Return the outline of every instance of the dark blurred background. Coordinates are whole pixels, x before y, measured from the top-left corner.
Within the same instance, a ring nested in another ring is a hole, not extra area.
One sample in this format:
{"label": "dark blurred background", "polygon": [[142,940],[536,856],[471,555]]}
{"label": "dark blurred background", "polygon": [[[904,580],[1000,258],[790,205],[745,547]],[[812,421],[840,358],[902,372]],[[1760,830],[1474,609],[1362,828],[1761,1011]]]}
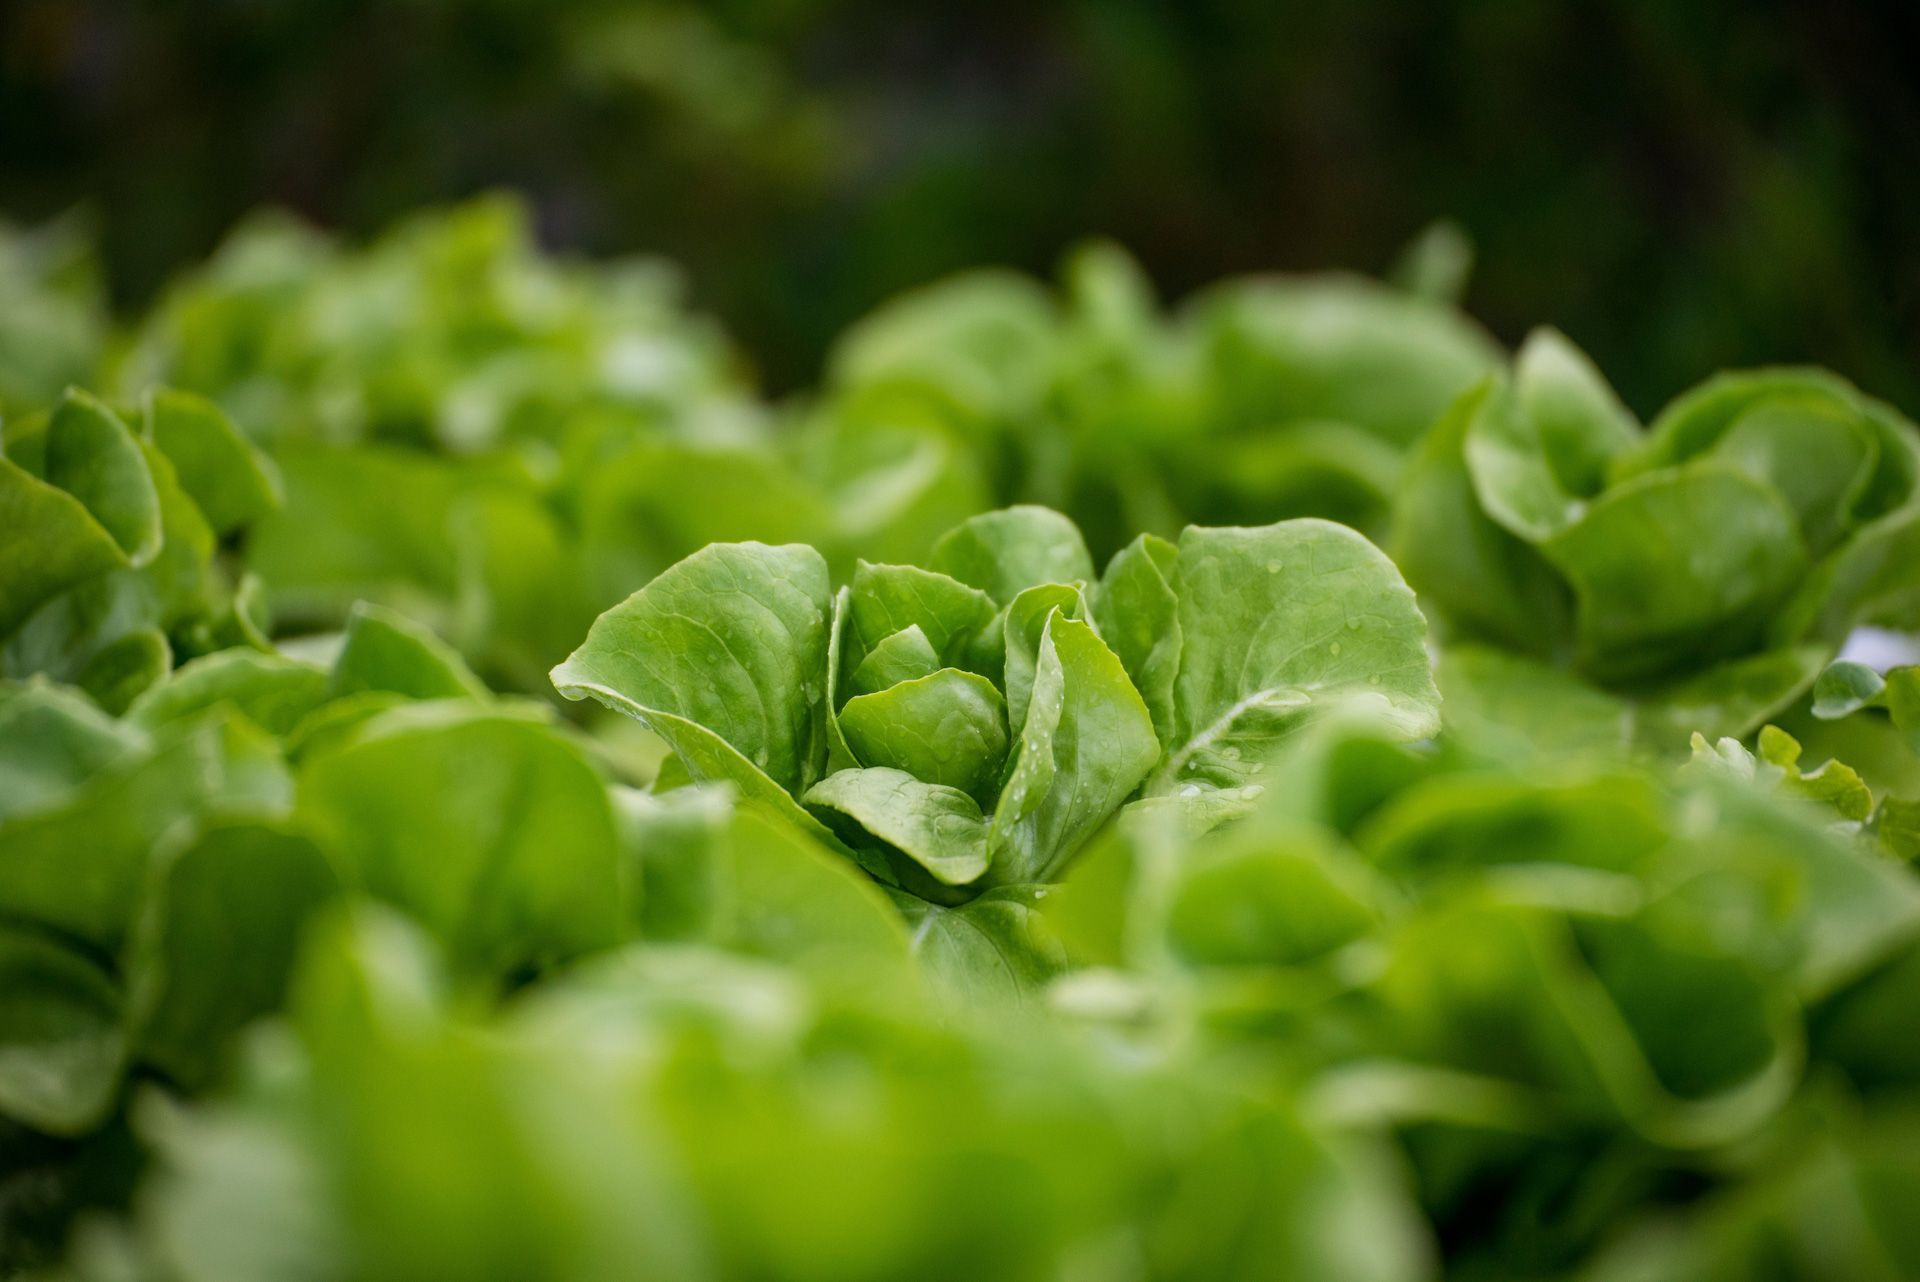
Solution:
{"label": "dark blurred background", "polygon": [[1669,0],[1291,5],[1207,0],[1032,0],[1018,4],[860,0],[713,0],[709,3],[507,0],[6,0],[0,7],[0,212],[29,221],[85,204],[102,238],[116,299],[135,307],[259,202],[283,203],[328,226],[367,234],[410,208],[505,184],[528,193],[551,247],[666,253],[687,265],[697,303],[725,319],[775,388],[808,380],[834,331],[887,293],[962,266],[995,261],[1045,271],[1074,237],[1104,231],[1131,245],[1170,296],[1229,272],[1342,265],[1377,271],[1430,218],[1457,218],[1480,253],[1467,304],[1506,340],[1551,320],[1589,348],[1643,413],[1713,367],[1784,360],[1825,362],[1912,411],[1920,396],[1920,5]]}

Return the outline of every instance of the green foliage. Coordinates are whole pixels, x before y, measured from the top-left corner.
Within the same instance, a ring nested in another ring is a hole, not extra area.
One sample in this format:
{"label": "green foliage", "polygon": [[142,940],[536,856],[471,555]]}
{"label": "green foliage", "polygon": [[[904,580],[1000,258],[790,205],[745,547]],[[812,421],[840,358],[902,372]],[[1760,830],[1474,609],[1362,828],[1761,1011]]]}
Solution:
{"label": "green foliage", "polygon": [[[1593,688],[1615,700],[1626,739],[1671,753],[1690,731],[1743,737],[1802,698],[1854,627],[1919,627],[1920,433],[1898,413],[1821,370],[1767,370],[1718,376],[1679,398],[1642,433],[1595,368],[1559,334],[1543,329],[1529,338],[1510,369],[1462,396],[1422,446],[1399,502],[1392,547],[1409,580],[1436,611],[1455,647],[1477,642],[1511,651],[1508,668],[1473,660],[1442,662],[1441,683],[1483,707],[1521,658],[1570,673],[1553,698],[1567,706],[1591,704]],[[1544,674],[1530,679],[1539,695],[1557,684]]]}
{"label": "green foliage", "polygon": [[[978,274],[902,301],[849,333],[819,398],[770,416],[663,298],[534,254],[503,205],[414,224],[364,254],[262,229],[179,289],[125,354],[209,392],[143,391],[132,411],[73,390],[0,430],[0,1268],[97,1282],[285,1277],[794,1279],[1569,1279],[1907,1276],[1920,1268],[1906,1223],[1920,1082],[1920,667],[1861,663],[1855,627],[1920,628],[1920,443],[1906,421],[1828,375],[1777,371],[1712,379],[1641,430],[1578,350],[1543,332],[1500,375],[1482,338],[1443,308],[1451,250],[1424,246],[1401,294],[1349,281],[1235,281],[1163,320],[1116,249],[1076,257],[1061,301],[1022,277]],[[638,396],[603,360],[643,337],[688,377]],[[1393,506],[1394,558],[1326,512],[1375,523]]]}
{"label": "green foliage", "polygon": [[1140,268],[1115,245],[1094,242],[1068,256],[1057,297],[1027,278],[1004,272],[976,272],[928,286],[884,305],[852,327],[831,352],[821,414],[839,431],[893,418],[930,424],[980,452],[1003,500],[1061,508],[1087,530],[1097,551],[1111,552],[1142,531],[1171,537],[1187,521],[1267,523],[1281,516],[1324,515],[1373,532],[1383,525],[1404,450],[1452,397],[1491,369],[1498,352],[1480,331],[1449,306],[1352,277],[1250,278],[1221,284],[1163,317]]}
{"label": "green foliage", "polygon": [[[1411,738],[1437,728],[1437,701],[1424,648],[1425,625],[1391,563],[1350,529],[1304,519],[1253,530],[1187,530],[1171,553],[1155,629],[1171,639],[1172,657],[1128,646],[1133,668],[1106,642],[1088,601],[1135,592],[1145,543],[1116,556],[1105,580],[1089,581],[1092,563],[1075,527],[1047,509],[1019,507],[971,518],[934,545],[934,569],[861,563],[848,586],[831,596],[825,560],[809,548],[720,543],[695,554],[601,617],[580,649],[554,672],[555,687],[572,699],[591,697],[639,719],[670,743],[691,779],[724,782],[788,820],[809,809],[861,864],[894,887],[940,902],[963,902],[986,888],[1053,881],[1079,848],[1135,794],[1199,806],[1209,793],[1252,793],[1269,752],[1322,708],[1363,699],[1384,708]],[[1142,693],[1143,684],[1162,705],[1157,719]]]}

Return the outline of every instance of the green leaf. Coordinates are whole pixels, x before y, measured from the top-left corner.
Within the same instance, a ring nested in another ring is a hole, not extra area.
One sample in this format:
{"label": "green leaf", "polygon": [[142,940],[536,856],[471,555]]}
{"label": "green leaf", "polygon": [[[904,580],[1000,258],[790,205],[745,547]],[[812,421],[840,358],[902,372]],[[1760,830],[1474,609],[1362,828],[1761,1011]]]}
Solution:
{"label": "green leaf", "polygon": [[869,988],[879,988],[907,965],[906,935],[880,888],[849,864],[786,823],[760,812],[743,811],[736,816],[732,837],[732,882],[724,941],[752,954],[788,961],[807,970],[842,975]]}
{"label": "green leaf", "polygon": [[1579,517],[1586,499],[1602,490],[1612,461],[1634,447],[1639,440],[1636,422],[1588,359],[1556,330],[1534,330],[1515,359],[1511,382],[1497,384],[1482,401],[1467,429],[1463,450],[1476,492],[1487,513],[1502,526],[1529,542],[1543,542]]}
{"label": "green leaf", "polygon": [[139,696],[165,679],[171,667],[172,655],[166,638],[157,628],[143,627],[128,632],[94,653],[73,675],[73,683],[85,691],[107,712],[117,715],[124,713]]}
{"label": "green leaf", "polygon": [[886,638],[870,650],[848,679],[848,686],[856,696],[877,693],[903,682],[931,676],[943,666],[939,656],[917,623]]}
{"label": "green leaf", "polygon": [[204,811],[229,781],[221,724],[207,720],[181,730],[152,753],[95,776],[58,807],[41,810],[0,827],[0,917],[37,924],[108,951],[116,949],[130,926],[156,846],[171,827]]}
{"label": "green leaf", "polygon": [[1428,224],[1401,250],[1387,276],[1393,285],[1411,296],[1439,303],[1458,304],[1464,296],[1473,267],[1474,249],[1471,238],[1459,224],[1444,218]]}
{"label": "green leaf", "polygon": [[999,692],[986,678],[946,667],[930,675],[851,699],[840,710],[840,725],[850,748],[862,764],[901,770],[928,783],[956,789],[990,801],[1007,753],[1006,707]]}
{"label": "green leaf", "polygon": [[595,467],[579,484],[583,556],[596,599],[604,600],[715,542],[818,543],[834,528],[826,496],[770,448],[642,438]]}
{"label": "green leaf", "polygon": [[1881,801],[1873,820],[1872,827],[1880,846],[1894,857],[1911,863],[1920,862],[1920,800],[1885,797]]}
{"label": "green leaf", "polygon": [[983,592],[941,573],[910,566],[876,565],[861,561],[857,566],[851,583],[849,622],[860,657],[869,653],[890,636],[917,625],[944,662],[956,665],[997,612],[993,600]]}
{"label": "green leaf", "polygon": [[1180,960],[1195,966],[1294,966],[1310,963],[1372,931],[1379,921],[1378,890],[1360,869],[1337,859],[1312,838],[1279,839],[1263,834],[1238,835],[1197,849],[1178,868],[1168,892],[1165,922],[1168,948]]}
{"label": "green leaf", "polygon": [[271,461],[250,443],[221,409],[211,401],[189,393],[163,388],[151,391],[145,401],[145,427],[148,436],[172,462],[182,486],[205,515],[214,532],[224,536],[247,525],[279,506],[283,494],[279,475]]}
{"label": "green leaf", "polygon": [[1859,625],[1910,630],[1920,628],[1920,561],[1920,507],[1893,514],[1866,527],[1813,570],[1774,623],[1774,635],[1791,638],[1813,636],[1838,646]]}
{"label": "green leaf", "polygon": [[500,486],[461,493],[449,511],[456,562],[457,591],[452,618],[444,623],[461,650],[512,689],[538,688],[555,656],[565,653],[590,625],[595,612],[583,574],[564,567],[581,554],[538,493]]}
{"label": "green leaf", "polygon": [[1500,526],[1530,543],[1540,543],[1577,519],[1584,507],[1580,498],[1563,488],[1545,448],[1539,428],[1510,384],[1496,381],[1469,421],[1463,441],[1464,460],[1481,508]]}
{"label": "green leaf", "polygon": [[89,578],[46,602],[7,642],[5,663],[13,672],[44,673],[85,686],[117,712],[172,666],[170,638],[179,637],[184,647],[212,627],[211,617],[222,607],[223,588],[213,560],[216,540],[196,506],[179,486],[170,462],[150,442],[133,442],[145,460],[146,480],[157,499],[163,535],[156,554],[138,568],[120,568]]}
{"label": "green leaf", "polygon": [[1768,616],[1807,569],[1807,556],[1792,512],[1774,490],[1723,464],[1705,461],[1642,476],[1613,487],[1592,502],[1581,517],[1542,544],[1542,550],[1567,578],[1576,592],[1580,664],[1604,681],[1653,677],[1677,665],[1740,652],[1761,638]]}
{"label": "green leaf", "polygon": [[235,708],[269,733],[284,738],[327,698],[328,674],[311,664],[245,649],[219,651],[186,663],[167,680],[146,691],[126,712],[128,723],[152,730],[196,715],[209,708],[225,704]]}
{"label": "green leaf", "polygon": [[[397,449],[367,446],[345,447],[303,443],[275,450],[285,487],[285,504],[258,520],[248,539],[248,562],[270,589],[277,608],[287,619],[306,624],[335,624],[355,601],[422,593],[443,600],[454,592],[457,560],[451,539],[451,515],[464,487],[461,469],[451,462]],[[405,496],[404,501],[388,502],[369,512],[369,495]]]}
{"label": "green leaf", "polygon": [[1114,556],[1109,563],[1093,598],[1093,610],[1101,635],[1113,649],[1152,715],[1156,735],[1163,744],[1172,742],[1174,730],[1174,690],[1182,648],[1177,596],[1172,585],[1177,575],[1178,549],[1172,542],[1144,533]]}
{"label": "green leaf", "polygon": [[1882,674],[1867,665],[1845,660],[1830,664],[1819,676],[1814,685],[1812,712],[1814,716],[1823,720],[1834,720],[1870,706],[1878,706],[1887,684]]}
{"label": "green leaf", "polygon": [[[851,590],[843,586],[834,595],[831,607],[826,665],[826,692],[823,710],[827,744],[826,760],[823,769],[825,775],[858,765],[839,725],[838,710],[842,702],[842,687],[846,657],[845,653]],[[936,655],[929,671],[937,669],[938,660]],[[919,632],[916,626],[908,632]]]}
{"label": "green leaf", "polygon": [[1042,584],[1070,584],[1094,579],[1092,562],[1079,529],[1068,518],[1046,507],[1017,506],[972,517],[944,535],[933,547],[929,567],[982,591],[999,604],[1010,603],[1021,591]]}
{"label": "green leaf", "polygon": [[88,782],[145,749],[147,737],[134,727],[108,717],[78,691],[37,680],[10,689],[0,685],[0,824],[22,815],[60,805]]}
{"label": "green leaf", "polygon": [[1633,874],[1653,868],[1669,836],[1660,793],[1641,778],[1618,768],[1603,768],[1565,780],[1538,781],[1505,773],[1449,773],[1415,781],[1383,804],[1360,825],[1352,840],[1377,869],[1417,885],[1477,876],[1497,867],[1554,865]]}
{"label": "green leaf", "polygon": [[1304,519],[1253,529],[1189,529],[1182,534],[1177,571],[1183,651],[1175,690],[1176,736],[1147,791],[1163,795],[1183,788],[1236,787],[1254,783],[1272,749],[1315,710],[1360,697],[1379,704],[1410,738],[1432,734],[1438,727],[1439,699],[1425,648],[1426,626],[1410,592],[1386,557],[1355,532],[1320,520]]}
{"label": "green leaf", "polygon": [[1037,999],[1046,983],[1066,969],[1066,955],[1040,908],[1051,889],[1040,886],[1006,886],[991,890],[963,905],[947,908],[908,896],[894,899],[906,920],[913,955],[938,992],[961,1004],[997,1010]]}
{"label": "green leaf", "polygon": [[1290,419],[1347,422],[1394,442],[1411,442],[1427,429],[1451,400],[1492,369],[1500,353],[1488,337],[1453,309],[1354,278],[1332,276],[1296,279],[1252,278],[1221,287],[1194,304],[1203,325],[1206,371],[1225,417],[1236,427],[1256,431]]}
{"label": "green leaf", "polygon": [[336,878],[318,849],[307,839],[279,825],[244,820],[214,823],[171,854],[145,906],[128,964],[137,1055],[189,1088],[208,1084],[228,1058],[232,1038],[250,1021],[279,1009],[303,929],[316,908],[336,892]]}
{"label": "green leaf", "polygon": [[1479,749],[1516,762],[1534,755],[1593,755],[1619,753],[1631,742],[1636,723],[1631,703],[1590,684],[1571,673],[1524,656],[1477,645],[1455,645],[1443,650],[1435,668],[1446,726]]}
{"label": "green leaf", "polygon": [[1558,484],[1574,497],[1588,497],[1602,490],[1613,463],[1641,442],[1638,423],[1588,357],[1556,329],[1543,328],[1532,331],[1514,359],[1513,390],[1519,413],[1530,423]]}
{"label": "green leaf", "polygon": [[1013,763],[992,816],[989,838],[990,875],[998,885],[1049,881],[1140,784],[1161,754],[1150,716],[1119,661],[1087,624],[1056,613],[1050,616],[1040,645],[1029,710],[1015,740]]}
{"label": "green leaf", "polygon": [[1365,429],[1337,421],[1290,421],[1281,428],[1206,444],[1207,460],[1202,466],[1188,510],[1205,513],[1211,524],[1267,523],[1285,517],[1317,516],[1371,531],[1382,519],[1397,488],[1403,468],[1402,449]]}
{"label": "green leaf", "polygon": [[160,502],[141,445],[112,411],[85,392],[70,390],[55,409],[46,433],[45,481],[75,496],[111,536],[131,566],[142,566],[158,555],[162,541]]}
{"label": "green leaf", "polygon": [[937,423],[899,419],[883,411],[877,416],[835,415],[826,422],[824,431],[803,441],[811,449],[799,464],[818,476],[830,495],[837,548],[856,549],[876,562],[911,562],[923,556],[935,538],[965,517],[990,506],[984,461],[972,441],[957,438]]}
{"label": "green leaf", "polygon": [[1865,493],[1878,458],[1878,440],[1870,426],[1848,407],[1821,397],[1789,398],[1777,397],[1759,403],[1733,420],[1712,448],[1711,455],[1774,487],[1795,511],[1808,546],[1818,554],[1830,547],[1846,532],[1854,508]]}
{"label": "green leaf", "polygon": [[1468,429],[1495,390],[1491,381],[1479,385],[1454,402],[1412,453],[1395,510],[1390,548],[1407,581],[1459,631],[1524,653],[1554,654],[1570,627],[1571,606],[1566,585],[1537,550],[1494,521],[1482,507],[1463,454]]}
{"label": "green leaf", "polygon": [[274,647],[271,638],[273,631],[271,613],[263,583],[258,576],[250,572],[243,573],[233,591],[224,616],[214,621],[211,639],[212,645],[219,648],[243,647],[269,653]]}
{"label": "green leaf", "polygon": [[[774,547],[748,543],[713,545],[688,558],[597,619],[584,643],[551,674],[557,690],[570,699],[591,697],[642,722],[673,746],[696,779],[727,778],[755,795],[754,773],[795,797],[819,777],[825,754],[824,703],[830,604],[826,564],[812,548]],[[717,751],[708,736],[730,751]]]}
{"label": "green leaf", "polygon": [[604,782],[571,742],[527,713],[448,702],[403,706],[370,721],[355,737],[306,761],[298,778],[298,808],[304,822],[334,857],[348,885],[400,907],[436,933],[459,968],[483,976],[503,976],[519,966],[557,961],[618,940],[622,929],[624,862]]}
{"label": "green leaf", "polygon": [[1759,757],[1780,770],[1786,790],[1829,808],[1843,819],[1855,822],[1865,821],[1874,808],[1870,790],[1859,774],[1840,761],[1828,760],[1815,770],[1807,771],[1799,766],[1803,746],[1790,735],[1770,724],[1760,731],[1757,744]]}
{"label": "green leaf", "polygon": [[1039,652],[1047,624],[1056,611],[1067,618],[1089,623],[1087,603],[1078,587],[1065,585],[1042,585],[1022,591],[1005,609],[1001,617],[1000,672],[1006,700],[1007,725],[1011,728],[1026,724],[1037,670]]}
{"label": "green leaf", "polygon": [[347,620],[342,645],[335,659],[327,685],[328,698],[337,698],[368,690],[388,691],[421,700],[460,698],[483,700],[490,696],[486,686],[472,673],[459,653],[426,628],[393,611],[365,602],[357,603]]}
{"label": "green leaf", "polygon": [[725,786],[684,788],[665,793],[648,793],[616,786],[612,791],[630,866],[628,905],[637,933],[649,940],[702,940],[712,938],[727,907],[725,872],[734,806]]}
{"label": "green leaf", "polygon": [[54,1135],[81,1135],[95,1128],[108,1115],[116,1098],[125,1057],[121,993],[108,975],[79,951],[55,939],[15,925],[0,923],[0,1115]]}
{"label": "green leaf", "polygon": [[363,724],[382,713],[410,702],[403,695],[385,691],[367,691],[321,703],[296,723],[286,736],[285,747],[287,758],[296,764],[310,757],[317,756],[350,739]]}
{"label": "green leaf", "polygon": [[988,825],[977,802],[963,790],[918,778],[900,769],[878,766],[837,772],[816,784],[804,797],[806,804],[824,813],[830,822],[851,821],[858,831],[847,834],[854,845],[862,832],[904,854],[940,886],[964,886],[978,880],[986,870]]}
{"label": "green leaf", "polygon": [[1822,645],[1810,644],[1764,651],[1722,662],[1640,692],[1636,702],[1635,741],[1652,751],[1673,754],[1694,730],[1713,736],[1749,736],[1766,720],[1780,714],[1804,696],[1831,652]]}
{"label": "green leaf", "polygon": [[1047,379],[1055,335],[1052,303],[1033,281],[1011,272],[979,271],[937,282],[893,299],[843,332],[832,353],[830,381],[836,386],[932,401],[960,417],[989,427],[1012,426],[1037,405]]}
{"label": "green leaf", "polygon": [[126,554],[78,498],[34,476],[9,459],[0,457],[0,639],[8,635],[45,603],[86,580],[127,564]]}

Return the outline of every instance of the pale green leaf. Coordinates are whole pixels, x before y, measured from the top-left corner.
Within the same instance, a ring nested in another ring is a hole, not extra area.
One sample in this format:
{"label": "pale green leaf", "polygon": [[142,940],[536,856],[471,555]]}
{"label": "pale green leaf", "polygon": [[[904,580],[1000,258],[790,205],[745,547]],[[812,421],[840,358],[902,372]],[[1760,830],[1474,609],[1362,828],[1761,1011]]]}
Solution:
{"label": "pale green leaf", "polygon": [[1010,603],[1021,591],[1042,584],[1070,584],[1094,578],[1092,562],[1079,529],[1068,518],[1048,508],[1025,505],[982,514],[968,519],[943,536],[933,547],[929,567],[979,589],[1000,604]]}
{"label": "pale green leaf", "polygon": [[848,746],[862,765],[894,768],[927,782],[991,800],[1008,749],[1007,709],[994,685],[978,675],[946,667],[930,675],[850,699],[840,710],[840,725]]}

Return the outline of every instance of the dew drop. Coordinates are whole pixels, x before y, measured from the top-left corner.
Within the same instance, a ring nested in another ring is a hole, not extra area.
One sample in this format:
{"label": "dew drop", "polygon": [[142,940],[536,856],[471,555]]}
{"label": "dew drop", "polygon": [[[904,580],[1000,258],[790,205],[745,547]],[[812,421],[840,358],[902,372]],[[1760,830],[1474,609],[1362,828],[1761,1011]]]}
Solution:
{"label": "dew drop", "polygon": [[1191,797],[1198,796],[1201,791],[1198,785],[1192,784],[1185,784],[1178,791],[1178,795],[1185,797]]}
{"label": "dew drop", "polygon": [[1269,574],[1278,574],[1282,567],[1280,562],[1276,560],[1271,560],[1266,563],[1266,569]]}
{"label": "dew drop", "polygon": [[1379,674],[1369,675],[1368,681],[1369,685],[1377,686],[1382,682]]}
{"label": "dew drop", "polygon": [[1330,655],[1338,656],[1341,652],[1342,648],[1340,642],[1333,642],[1329,648]]}
{"label": "dew drop", "polygon": [[1362,625],[1359,618],[1350,616],[1345,621],[1346,628],[1350,631],[1358,631]]}

